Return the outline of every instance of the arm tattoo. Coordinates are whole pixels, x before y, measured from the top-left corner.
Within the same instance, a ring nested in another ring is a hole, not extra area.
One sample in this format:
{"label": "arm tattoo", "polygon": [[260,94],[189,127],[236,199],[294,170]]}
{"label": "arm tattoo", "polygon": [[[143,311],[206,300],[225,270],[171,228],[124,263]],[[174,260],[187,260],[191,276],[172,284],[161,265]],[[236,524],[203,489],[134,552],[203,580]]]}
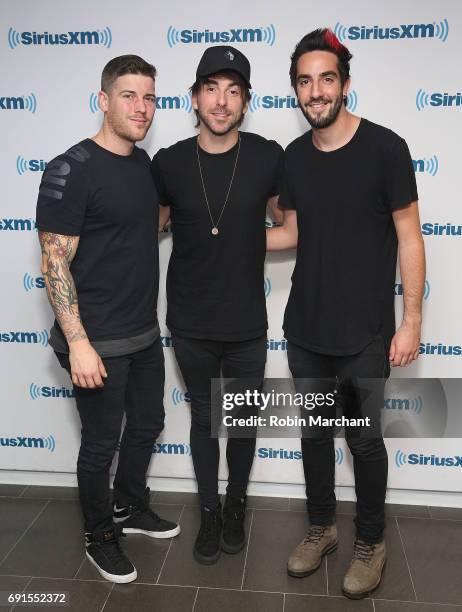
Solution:
{"label": "arm tattoo", "polygon": [[68,342],[88,338],[81,322],[78,305],[77,291],[69,267],[77,249],[78,237],[60,235],[47,232],[39,232],[39,237],[42,253],[42,272],[44,276],[49,300],[61,328]]}

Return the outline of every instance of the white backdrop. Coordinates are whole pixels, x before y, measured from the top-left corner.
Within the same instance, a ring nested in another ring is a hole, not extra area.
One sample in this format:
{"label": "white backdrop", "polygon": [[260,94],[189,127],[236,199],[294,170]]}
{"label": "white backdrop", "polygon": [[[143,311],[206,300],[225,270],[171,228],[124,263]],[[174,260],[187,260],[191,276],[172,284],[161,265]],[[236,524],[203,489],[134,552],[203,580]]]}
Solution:
{"label": "white backdrop", "polygon": [[[15,2],[3,0],[0,34],[1,77],[0,118],[3,140],[0,157],[3,172],[0,223],[0,252],[4,266],[0,330],[1,390],[0,467],[4,470],[74,473],[80,430],[68,376],[61,371],[46,340],[52,318],[40,273],[40,256],[34,220],[37,189],[46,161],[82,139],[96,133],[102,118],[96,100],[101,70],[109,58],[135,52],[156,65],[159,108],[147,139],[142,144],[149,154],[195,133],[188,90],[208,35],[239,47],[251,60],[253,99],[243,127],[286,145],[308,128],[295,103],[288,76],[289,57],[299,39],[312,28],[332,26],[353,53],[350,109],[401,134],[409,144],[416,171],[428,265],[421,358],[405,371],[393,371],[393,377],[459,377],[462,357],[460,302],[462,296],[460,275],[462,222],[456,181],[458,173],[462,99],[459,62],[462,51],[462,6],[450,0],[391,1],[384,3],[361,0],[354,3],[293,0],[284,4],[270,0],[221,2],[219,11],[212,0],[195,3],[140,0],[134,9],[112,0],[59,3],[49,0]],[[193,474],[189,443],[189,406],[165,324],[165,277],[172,237],[166,232],[160,239],[161,285],[158,309],[166,357],[166,428],[154,452],[149,475],[172,478],[191,478]],[[462,482],[460,465],[425,465],[425,457],[448,458],[462,455],[459,439],[388,439],[391,488],[460,492]],[[265,277],[269,318],[268,378],[289,375],[281,326],[294,262],[294,252],[268,255]],[[272,483],[280,494],[289,483],[303,483],[298,440],[258,440],[252,481]],[[337,444],[337,485],[352,485],[351,459],[342,439]],[[416,398],[410,385],[404,406],[417,421],[432,405],[419,391],[420,410],[413,410]],[[402,309],[399,279],[395,290],[398,321]]]}

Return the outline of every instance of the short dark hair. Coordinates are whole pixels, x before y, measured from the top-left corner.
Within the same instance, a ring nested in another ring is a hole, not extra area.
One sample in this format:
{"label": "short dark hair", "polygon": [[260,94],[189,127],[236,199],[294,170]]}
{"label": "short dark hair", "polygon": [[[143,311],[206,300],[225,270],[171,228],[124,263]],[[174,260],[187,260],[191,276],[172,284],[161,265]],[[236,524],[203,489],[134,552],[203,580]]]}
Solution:
{"label": "short dark hair", "polygon": [[103,70],[101,78],[101,90],[108,93],[117,78],[129,74],[139,74],[150,77],[154,80],[157,73],[156,68],[137,55],[123,55],[114,58],[107,63]]}
{"label": "short dark hair", "polygon": [[331,52],[337,56],[337,63],[342,87],[350,76],[350,61],[353,57],[349,50],[340,42],[334,32],[328,28],[319,28],[309,33],[302,38],[296,46],[291,58],[291,64],[289,73],[292,86],[296,90],[297,70],[297,64],[300,57],[305,53],[318,50]]}
{"label": "short dark hair", "polygon": [[[223,70],[218,73],[198,78],[196,80],[190,88],[191,95],[197,95],[202,87],[213,79],[213,77],[222,76],[233,79],[240,87],[243,101],[248,104],[251,99],[251,95],[250,90],[247,84],[241,76],[241,75],[234,71],[230,70]],[[198,110],[194,109],[196,116],[197,122],[195,126],[196,128],[200,126]],[[239,125],[243,122],[243,116],[239,124]]]}

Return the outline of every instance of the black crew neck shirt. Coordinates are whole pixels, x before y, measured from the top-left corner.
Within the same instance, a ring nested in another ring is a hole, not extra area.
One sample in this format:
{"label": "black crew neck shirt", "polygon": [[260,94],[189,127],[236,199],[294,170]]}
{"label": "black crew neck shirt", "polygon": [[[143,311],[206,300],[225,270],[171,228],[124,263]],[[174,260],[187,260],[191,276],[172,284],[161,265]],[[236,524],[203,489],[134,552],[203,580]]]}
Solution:
{"label": "black crew neck shirt", "polygon": [[[64,235],[79,236],[79,246],[70,268],[76,286],[80,315],[85,330],[91,342],[119,341],[114,343],[114,352],[106,342],[106,355],[124,352],[119,340],[135,338],[138,351],[142,347],[140,341],[150,344],[156,339],[149,332],[157,327],[156,309],[158,288],[158,198],[149,168],[150,160],[146,152],[136,147],[129,156],[117,155],[99,146],[92,140],[86,139],[50,162],[42,178],[37,205],[37,229],[41,231]],[[62,340],[62,333],[56,320],[52,336]]]}
{"label": "black crew neck shirt", "polygon": [[350,355],[359,352],[377,335],[382,335],[388,348],[395,330],[394,309],[394,287],[396,275],[397,241],[392,212],[418,199],[414,169],[406,142],[390,130],[362,118],[355,134],[347,144],[333,151],[323,153],[313,145],[311,130],[298,138],[287,147],[285,157],[286,170],[279,207],[297,211],[298,233],[297,257],[283,327],[287,339],[310,350],[330,355]]}
{"label": "black crew neck shirt", "polygon": [[161,204],[170,205],[173,237],[173,246],[167,274],[167,327],[179,336],[220,341],[241,341],[261,336],[268,329],[264,288],[264,262],[266,250],[265,219],[267,202],[270,197],[278,195],[283,163],[283,150],[277,143],[251,133],[240,132],[241,143],[234,177],[227,202],[218,224],[219,234],[215,236],[211,234],[212,226],[216,225],[224,204],[237,156],[239,144],[223,154],[211,154],[199,148],[200,163],[213,222],[207,208],[197,160],[197,137],[189,138],[156,153],[151,166]]}

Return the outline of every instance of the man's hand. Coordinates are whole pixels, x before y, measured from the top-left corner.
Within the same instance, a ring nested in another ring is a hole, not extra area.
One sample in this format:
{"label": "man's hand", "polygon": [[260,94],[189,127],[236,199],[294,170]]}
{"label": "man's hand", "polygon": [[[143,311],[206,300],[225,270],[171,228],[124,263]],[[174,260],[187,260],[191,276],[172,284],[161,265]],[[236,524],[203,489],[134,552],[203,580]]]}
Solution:
{"label": "man's hand", "polygon": [[101,358],[86,338],[85,340],[78,340],[69,344],[69,359],[71,367],[71,375],[73,383],[78,386],[91,389],[104,387],[104,383],[102,379],[108,377]]}
{"label": "man's hand", "polygon": [[419,350],[421,330],[421,326],[420,322],[411,323],[404,321],[398,329],[392,339],[390,348],[389,359],[391,366],[406,366],[419,357]]}

